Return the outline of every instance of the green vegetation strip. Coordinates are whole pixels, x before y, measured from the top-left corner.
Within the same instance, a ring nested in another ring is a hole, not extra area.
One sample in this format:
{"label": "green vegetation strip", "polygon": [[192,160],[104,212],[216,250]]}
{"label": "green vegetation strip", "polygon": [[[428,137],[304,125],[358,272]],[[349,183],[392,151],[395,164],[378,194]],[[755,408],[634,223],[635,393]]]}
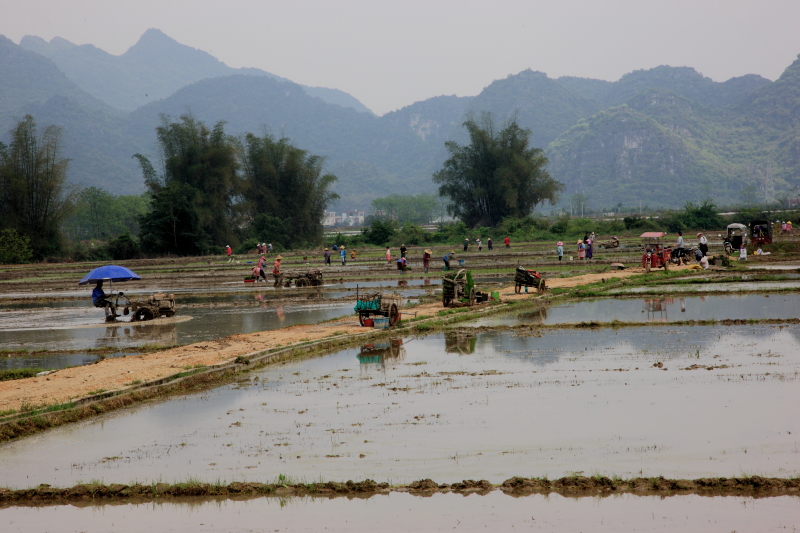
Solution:
{"label": "green vegetation strip", "polygon": [[284,496],[346,496],[356,494],[366,496],[396,492],[430,494],[438,492],[471,493],[485,494],[497,490],[513,495],[532,493],[557,493],[576,496],[602,496],[623,493],[666,496],[670,495],[693,494],[705,496],[738,495],[771,496],[800,493],[800,478],[782,478],[754,476],[731,478],[670,479],[659,477],[623,479],[598,475],[589,477],[575,475],[556,479],[511,477],[498,486],[486,480],[467,480],[450,484],[439,484],[427,478],[404,485],[391,485],[367,479],[363,481],[295,483],[281,475],[277,483],[242,482],[222,483],[206,483],[195,480],[173,484],[160,483],[144,484],[103,484],[99,483],[81,484],[66,488],[55,488],[45,483],[34,488],[16,490],[0,488],[0,506],[33,504],[56,505],[65,501],[88,500],[95,502],[136,499],[141,501],[168,500],[173,497],[258,496],[271,495]]}
{"label": "green vegetation strip", "polygon": [[39,373],[47,370],[48,369],[36,368],[19,368],[15,369],[0,370],[0,381],[14,380],[27,378],[32,377]]}

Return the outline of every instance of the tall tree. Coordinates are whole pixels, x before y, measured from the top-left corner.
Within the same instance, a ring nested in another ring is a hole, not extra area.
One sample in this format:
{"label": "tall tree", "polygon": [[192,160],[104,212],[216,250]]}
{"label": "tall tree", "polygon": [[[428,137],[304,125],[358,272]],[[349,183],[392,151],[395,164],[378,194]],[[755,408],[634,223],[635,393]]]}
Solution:
{"label": "tall tree", "polygon": [[305,151],[292,145],[286,137],[278,140],[267,134],[261,137],[248,133],[243,139],[242,166],[244,177],[244,193],[248,213],[253,222],[251,230],[252,237],[288,246],[320,242],[322,235],[322,222],[326,205],[339,197],[329,188],[337,180],[333,174],[322,174],[324,158],[309,154]]}
{"label": "tall tree", "polygon": [[[152,199],[150,212],[141,218],[141,230],[143,245],[147,251],[166,253],[197,253],[206,250],[209,245],[224,246],[233,241],[238,212],[237,203],[239,188],[237,171],[238,165],[236,140],[224,133],[224,122],[218,122],[211,131],[190,114],[180,116],[180,122],[172,122],[162,114],[162,124],[156,130],[164,172],[159,176],[148,159],[140,154],[136,154],[142,168],[148,192]],[[182,241],[191,238],[191,245]]]}
{"label": "tall tree", "polygon": [[542,149],[529,147],[530,130],[522,129],[514,118],[499,131],[495,130],[491,115],[487,113],[483,115],[481,126],[471,119],[463,124],[470,136],[470,144],[463,147],[452,141],[444,143],[450,155],[443,168],[433,175],[433,181],[439,185],[439,195],[449,198],[448,212],[472,227],[479,225],[494,226],[507,216],[521,217],[530,214],[536,205],[546,202],[555,203],[558,193],[563,190],[563,185],[551,177],[545,168],[547,160]]}
{"label": "tall tree", "polygon": [[14,229],[20,234],[29,238],[35,257],[39,258],[58,253],[61,248],[61,223],[68,214],[78,189],[66,187],[66,174],[69,160],[61,157],[61,128],[49,125],[40,136],[37,132],[37,125],[32,115],[26,115],[11,132],[11,141],[9,146],[0,143],[0,228]]}

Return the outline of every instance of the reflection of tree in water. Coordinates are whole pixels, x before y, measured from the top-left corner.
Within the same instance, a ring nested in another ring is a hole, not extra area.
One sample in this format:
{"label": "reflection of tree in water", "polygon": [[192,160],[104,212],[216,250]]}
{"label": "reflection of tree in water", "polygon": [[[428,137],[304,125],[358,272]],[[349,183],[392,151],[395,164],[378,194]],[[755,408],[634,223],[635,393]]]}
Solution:
{"label": "reflection of tree in water", "polygon": [[445,353],[458,353],[462,355],[471,354],[475,351],[477,336],[473,334],[462,332],[447,332],[445,335]]}
{"label": "reflection of tree in water", "polygon": [[540,324],[544,323],[547,318],[547,308],[543,307],[529,312],[524,313],[519,316],[520,320],[525,323],[531,323]]}
{"label": "reflection of tree in water", "polygon": [[406,358],[406,352],[402,338],[393,338],[389,340],[363,345],[358,356],[360,365],[369,365],[373,364],[383,368],[387,364],[393,364]]}
{"label": "reflection of tree in water", "polygon": [[136,325],[122,324],[116,327],[106,327],[104,336],[97,338],[95,344],[97,348],[151,344],[174,345],[178,344],[176,324],[152,325]]}
{"label": "reflection of tree in water", "polygon": [[480,334],[481,348],[486,351],[490,350],[511,357],[539,365],[545,365],[557,362],[562,354],[573,352],[576,346],[584,346],[590,341],[594,333],[575,330],[563,330],[556,333],[549,332],[539,336],[532,337],[528,335],[512,334],[505,332]]}

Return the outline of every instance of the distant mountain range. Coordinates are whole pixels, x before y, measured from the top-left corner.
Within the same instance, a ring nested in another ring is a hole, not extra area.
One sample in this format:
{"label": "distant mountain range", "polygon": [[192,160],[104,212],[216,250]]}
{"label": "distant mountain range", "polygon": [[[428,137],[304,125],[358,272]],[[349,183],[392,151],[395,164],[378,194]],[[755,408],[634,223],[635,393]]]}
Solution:
{"label": "distant mountain range", "polygon": [[150,29],[125,53],[117,57],[90,45],[77,46],[57,37],[50,42],[28,35],[17,45],[0,35],[0,139],[23,116],[30,112],[41,126],[55,124],[64,128],[64,153],[71,158],[70,179],[81,184],[98,186],[118,194],[134,194],[143,191],[142,176],[132,154],[139,152],[156,157],[155,130],[162,113],[175,118],[187,112],[210,125],[223,120],[229,133],[263,132],[289,137],[294,144],[327,158],[327,169],[337,175],[341,208],[366,208],[372,198],[389,194],[433,191],[431,175],[446,160],[445,140],[466,141],[461,123],[470,115],[490,111],[499,122],[515,116],[521,125],[531,129],[533,144],[547,149],[551,174],[566,185],[565,199],[575,193],[585,194],[594,208],[643,203],[653,206],[678,206],[687,201],[712,197],[719,203],[738,202],[743,190],[755,190],[762,200],[798,195],[800,181],[800,60],[794,62],[775,83],[753,74],[717,83],[689,68],[664,66],[628,73],[616,82],[570,77],[552,79],[541,73],[527,70],[492,83],[475,97],[437,96],[378,117],[352,96],[336,89],[306,87],[258,69],[233,69],[206,53],[180,44],[159,31]]}

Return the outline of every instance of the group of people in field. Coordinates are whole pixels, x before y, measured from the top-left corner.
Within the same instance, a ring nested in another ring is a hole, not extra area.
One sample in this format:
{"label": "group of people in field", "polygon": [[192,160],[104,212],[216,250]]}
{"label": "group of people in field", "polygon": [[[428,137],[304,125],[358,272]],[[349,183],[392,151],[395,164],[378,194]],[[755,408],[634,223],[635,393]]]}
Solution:
{"label": "group of people in field", "polygon": [[[261,255],[258,261],[251,271],[251,277],[256,280],[256,282],[260,281],[262,278],[265,283],[267,280],[266,272],[267,266],[267,260],[265,256]],[[282,256],[278,254],[273,264],[273,268],[272,273],[276,281],[281,275],[281,266]]]}
{"label": "group of people in field", "polygon": [[[399,251],[399,256],[395,260],[390,246],[386,247],[385,255],[388,267],[395,263],[397,269],[404,272],[411,269],[408,259],[408,249],[405,244],[401,244]],[[331,265],[331,259],[335,253],[339,255],[342,265],[346,265],[348,253],[345,246],[332,245],[332,250],[326,247],[323,253],[323,265]],[[429,272],[433,252],[429,249],[424,249],[422,256],[422,266],[424,274]],[[451,261],[455,259],[455,250],[447,253],[443,256],[444,270],[449,270]],[[483,241],[478,237],[475,241],[479,251],[483,251]],[[487,238],[486,245],[489,251],[493,250],[493,242],[491,238]],[[349,252],[351,261],[355,261],[357,256],[355,248]],[[506,236],[503,241],[506,248],[511,248],[511,243],[510,238]],[[471,241],[465,237],[463,248],[466,253]]]}
{"label": "group of people in field", "polygon": [[[577,255],[579,260],[591,260],[593,256],[595,237],[595,232],[586,232],[584,238],[577,241],[576,245],[577,247]],[[563,256],[563,242],[559,241],[557,244],[557,250],[558,260],[561,261]]]}
{"label": "group of people in field", "polygon": [[[331,265],[331,257],[334,253],[339,255],[342,265],[346,265],[347,261],[347,256],[348,254],[345,246],[340,247],[334,244],[332,251],[326,247],[323,254],[323,261],[324,265]],[[354,262],[357,258],[357,254],[356,249],[350,250],[350,259]]]}

